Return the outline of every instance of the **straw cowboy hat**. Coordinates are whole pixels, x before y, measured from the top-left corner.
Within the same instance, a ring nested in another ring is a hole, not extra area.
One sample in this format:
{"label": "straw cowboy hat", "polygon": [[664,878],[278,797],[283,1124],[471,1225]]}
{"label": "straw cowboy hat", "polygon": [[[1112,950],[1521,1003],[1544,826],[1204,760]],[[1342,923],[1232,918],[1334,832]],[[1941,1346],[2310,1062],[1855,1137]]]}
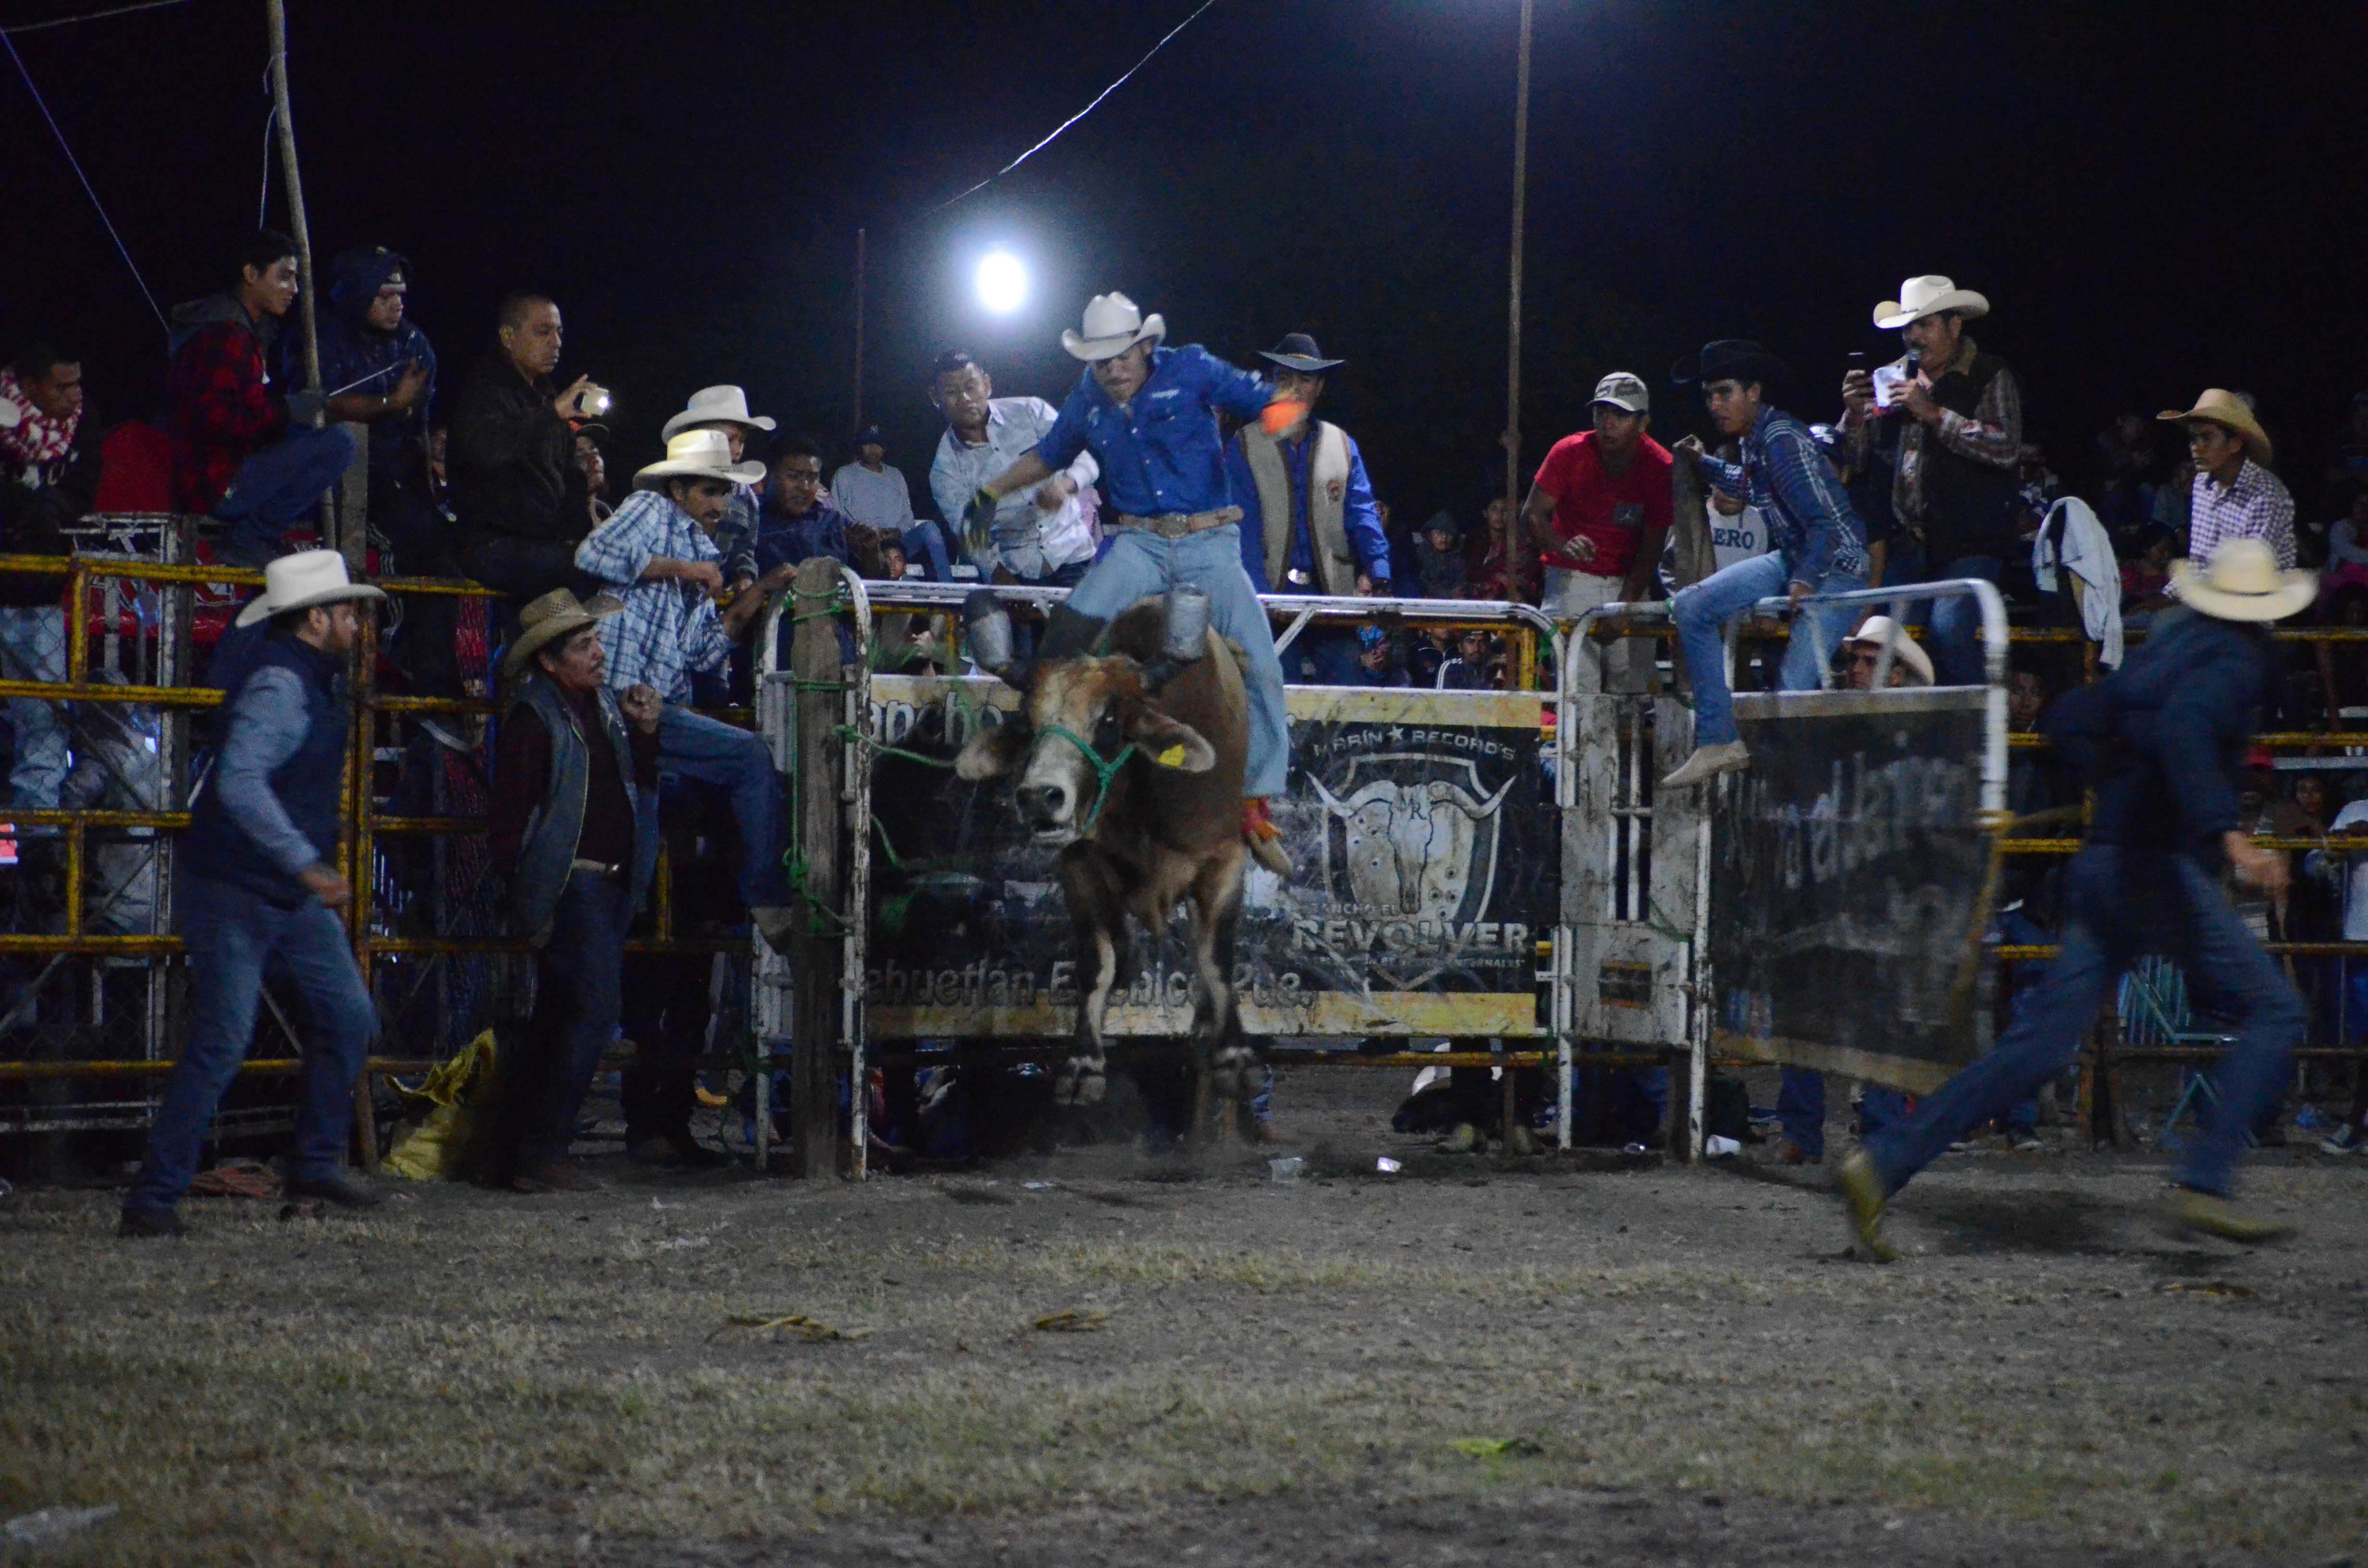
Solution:
{"label": "straw cowboy hat", "polygon": [[1975,291],[1959,289],[1949,277],[1930,275],[1907,279],[1901,286],[1901,298],[1884,301],[1873,309],[1873,325],[1885,330],[1901,328],[1925,316],[1953,311],[1970,319],[1987,314],[1990,306],[1986,297]]}
{"label": "straw cowboy hat", "polygon": [[2203,420],[2216,424],[2237,434],[2243,441],[2252,460],[2265,467],[2271,461],[2271,443],[2249,407],[2236,392],[2213,387],[2204,391],[2193,407],[2185,411],[2162,411],[2157,417],[2163,421]]}
{"label": "straw cowboy hat", "polygon": [[1272,351],[1259,351],[1259,356],[1283,368],[1304,374],[1317,374],[1345,363],[1345,359],[1324,358],[1313,335],[1303,333],[1292,333],[1284,335]]}
{"label": "straw cowboy hat", "polygon": [[1120,292],[1093,296],[1083,312],[1083,333],[1063,330],[1062,346],[1073,358],[1090,362],[1111,358],[1144,340],[1164,341],[1166,328],[1163,316],[1156,312],[1144,317],[1133,301]]}
{"label": "straw cowboy hat", "polygon": [[2243,537],[2224,540],[2214,551],[2207,568],[2199,572],[2188,559],[2172,563],[2170,589],[2180,600],[2204,614],[2226,620],[2272,621],[2293,615],[2309,605],[2317,595],[2317,575],[2308,571],[2280,571],[2271,544],[2258,538]]}
{"label": "straw cowboy hat", "polygon": [[314,550],[290,553],[269,562],[265,570],[265,592],[240,610],[234,624],[248,627],[274,614],[342,601],[385,597],[381,588],[349,582],[344,556],[336,551]]}
{"label": "straw cowboy hat", "polygon": [[633,480],[637,489],[663,489],[666,480],[674,478],[709,479],[746,485],[765,477],[765,464],[753,460],[733,464],[727,435],[721,431],[702,428],[676,434],[667,439],[666,459],[638,471]]}
{"label": "straw cowboy hat", "polygon": [[521,631],[506,651],[500,667],[500,679],[505,686],[515,685],[535,653],[575,631],[621,612],[624,604],[607,594],[597,594],[589,602],[580,602],[570,590],[561,587],[536,598],[519,611]]}
{"label": "straw cowboy hat", "polygon": [[713,424],[732,424],[749,429],[769,432],[777,427],[773,417],[750,415],[744,389],[735,385],[718,385],[702,389],[691,395],[685,409],[668,419],[662,430],[662,438],[668,440],[689,426]]}
{"label": "straw cowboy hat", "polygon": [[1896,620],[1885,615],[1870,616],[1847,641],[1847,645],[1853,647],[1873,647],[1879,653],[1888,645],[1896,664],[1905,666],[1916,678],[1916,684],[1928,687],[1934,684],[1935,670],[1929,655],[1919,644],[1903,631]]}

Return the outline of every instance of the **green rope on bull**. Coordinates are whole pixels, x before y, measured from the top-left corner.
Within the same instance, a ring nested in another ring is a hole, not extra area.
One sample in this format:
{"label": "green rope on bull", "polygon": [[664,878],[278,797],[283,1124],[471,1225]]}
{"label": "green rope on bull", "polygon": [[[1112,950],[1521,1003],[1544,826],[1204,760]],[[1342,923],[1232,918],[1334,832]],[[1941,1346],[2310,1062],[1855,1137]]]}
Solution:
{"label": "green rope on bull", "polygon": [[1128,742],[1113,758],[1106,760],[1084,739],[1064,725],[1053,724],[1044,727],[1039,734],[1058,736],[1068,741],[1080,751],[1097,775],[1097,795],[1092,810],[1079,830],[1080,835],[1089,835],[1093,830],[1108,797],[1110,781],[1138,749],[1134,742]]}

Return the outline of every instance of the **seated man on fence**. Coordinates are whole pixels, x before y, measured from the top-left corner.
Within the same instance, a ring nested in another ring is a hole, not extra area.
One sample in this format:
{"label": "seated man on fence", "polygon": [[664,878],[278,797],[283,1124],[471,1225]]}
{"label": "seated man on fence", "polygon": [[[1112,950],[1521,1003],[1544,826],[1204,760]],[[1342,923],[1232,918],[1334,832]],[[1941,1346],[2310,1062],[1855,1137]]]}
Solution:
{"label": "seated man on fence", "polygon": [[172,313],[171,364],[165,391],[176,507],[183,512],[211,515],[232,524],[221,549],[223,561],[254,568],[284,552],[283,536],[297,521],[314,515],[325,492],[338,483],[359,450],[351,432],[340,426],[318,427],[326,402],[320,392],[275,389],[268,370],[279,328],[298,292],[298,262],[295,243],[274,230],[253,234],[241,255],[237,280],[229,290],[176,307]]}
{"label": "seated man on fence", "polygon": [[[73,554],[73,541],[62,531],[92,509],[97,489],[99,460],[96,420],[85,415],[80,362],[45,342],[35,342],[0,372],[0,553],[54,557]],[[61,603],[64,577],[0,574],[0,678],[59,684],[66,679],[66,624]],[[17,698],[7,702],[15,750],[9,778],[9,802],[19,808],[56,810],[71,762],[65,706],[39,699]],[[28,830],[28,837],[59,830]]]}
{"label": "seated man on fence", "polygon": [[624,607],[602,597],[584,607],[564,588],[533,600],[521,613],[521,631],[502,658],[502,685],[514,698],[500,732],[488,826],[488,849],[508,881],[512,929],[537,943],[536,1003],[521,1050],[511,1054],[503,1073],[505,1102],[493,1176],[521,1191],[586,1191],[601,1186],[566,1158],[586,1090],[620,1024],[624,938],[656,863],[659,694],[644,684],[616,691],[605,684],[607,658],[597,627]]}
{"label": "seated man on fence", "polygon": [[780,578],[774,575],[746,586],[720,614],[712,597],[723,587],[715,539],[734,484],[748,483],[763,472],[758,463],[733,464],[724,434],[701,428],[677,435],[667,443],[667,457],[636,474],[636,491],[577,550],[575,565],[624,602],[621,613],[600,622],[610,688],[650,686],[665,701],[657,736],[662,771],[728,788],[745,849],[739,889],[760,932],[777,947],[785,943],[794,922],[791,891],[782,873],[779,781],[764,742],[755,734],[689,710],[692,672],[720,670]]}

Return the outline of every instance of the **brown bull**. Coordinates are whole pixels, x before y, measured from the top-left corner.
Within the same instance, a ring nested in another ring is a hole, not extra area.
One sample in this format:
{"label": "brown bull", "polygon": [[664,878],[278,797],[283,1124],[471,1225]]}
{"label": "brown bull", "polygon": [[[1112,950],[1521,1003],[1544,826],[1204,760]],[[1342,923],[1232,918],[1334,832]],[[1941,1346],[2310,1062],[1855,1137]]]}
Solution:
{"label": "brown bull", "polygon": [[1060,1103],[1098,1104],[1106,1090],[1105,1018],[1129,939],[1128,915],[1155,934],[1165,930],[1178,902],[1189,904],[1190,945],[1198,980],[1192,1033],[1219,1096],[1240,1100],[1251,1095],[1255,1052],[1242,1040],[1231,978],[1246,854],[1241,829],[1247,727],[1247,698],[1235,658],[1212,631],[1204,655],[1168,680],[1154,700],[1144,688],[1144,671],[1158,655],[1163,622],[1160,600],[1145,600],[1118,618],[1110,633],[1110,656],[1063,658],[1039,665],[1025,695],[1023,720],[975,733],[957,759],[958,777],[975,781],[1017,774],[1014,799],[1022,820],[1042,842],[1064,843],[1058,869],[1076,942],[1081,994],[1072,1055],[1055,1079]]}

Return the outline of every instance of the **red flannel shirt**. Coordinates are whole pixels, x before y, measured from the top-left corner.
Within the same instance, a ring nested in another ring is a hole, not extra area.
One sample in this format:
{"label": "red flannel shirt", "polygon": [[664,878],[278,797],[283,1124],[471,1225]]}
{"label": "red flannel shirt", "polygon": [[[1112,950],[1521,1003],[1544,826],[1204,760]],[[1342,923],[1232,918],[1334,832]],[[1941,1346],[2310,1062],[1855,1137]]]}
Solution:
{"label": "red flannel shirt", "polygon": [[216,322],[202,328],[184,344],[170,368],[166,397],[171,437],[176,508],[185,513],[210,514],[230,486],[242,463],[253,451],[282,435],[290,420],[285,402],[268,392],[261,341],[251,326],[242,322]]}

